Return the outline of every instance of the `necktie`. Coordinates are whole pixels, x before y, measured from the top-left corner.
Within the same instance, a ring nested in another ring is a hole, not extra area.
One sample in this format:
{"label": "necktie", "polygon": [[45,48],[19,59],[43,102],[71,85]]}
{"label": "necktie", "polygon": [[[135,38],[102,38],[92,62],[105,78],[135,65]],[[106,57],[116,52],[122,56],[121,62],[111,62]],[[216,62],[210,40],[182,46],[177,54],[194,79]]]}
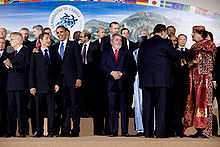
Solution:
{"label": "necktie", "polygon": [[116,49],[115,52],[115,57],[117,63],[118,53],[118,49]]}
{"label": "necktie", "polygon": [[86,51],[86,46],[88,45],[84,44],[84,46],[82,56],[82,62],[85,63]]}
{"label": "necktie", "polygon": [[17,54],[17,50],[15,50],[14,55],[15,57]]}
{"label": "necktie", "polygon": [[50,62],[50,61],[48,53],[48,49],[43,50],[45,51],[45,55],[44,55],[46,63],[47,63],[47,66]]}
{"label": "necktie", "polygon": [[64,53],[64,43],[62,41],[60,48],[60,55],[63,61]]}
{"label": "necktie", "polygon": [[36,47],[38,50],[40,46],[40,42],[38,40]]}

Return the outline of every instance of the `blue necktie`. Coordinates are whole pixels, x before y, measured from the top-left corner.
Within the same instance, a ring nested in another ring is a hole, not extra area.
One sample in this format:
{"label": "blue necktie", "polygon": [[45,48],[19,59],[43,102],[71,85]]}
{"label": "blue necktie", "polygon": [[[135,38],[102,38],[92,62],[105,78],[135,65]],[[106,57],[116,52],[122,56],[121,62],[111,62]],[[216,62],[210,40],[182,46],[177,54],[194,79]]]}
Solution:
{"label": "blue necktie", "polygon": [[43,50],[45,51],[45,56],[44,54],[45,60],[47,65],[49,65],[50,61],[49,56],[47,51],[49,50],[47,49]]}
{"label": "blue necktie", "polygon": [[60,48],[60,55],[63,61],[64,53],[64,43],[62,41]]}

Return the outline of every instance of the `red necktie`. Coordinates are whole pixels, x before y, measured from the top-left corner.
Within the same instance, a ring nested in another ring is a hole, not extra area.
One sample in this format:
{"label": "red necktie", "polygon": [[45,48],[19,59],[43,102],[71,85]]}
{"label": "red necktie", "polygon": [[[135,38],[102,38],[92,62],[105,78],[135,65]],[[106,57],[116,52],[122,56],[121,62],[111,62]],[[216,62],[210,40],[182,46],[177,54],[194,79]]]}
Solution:
{"label": "red necktie", "polygon": [[17,54],[17,50],[15,50],[14,55],[15,57]]}
{"label": "red necktie", "polygon": [[115,57],[117,63],[118,53],[118,49],[116,49],[115,52]]}
{"label": "red necktie", "polygon": [[38,50],[40,46],[40,41],[38,41],[36,47]]}

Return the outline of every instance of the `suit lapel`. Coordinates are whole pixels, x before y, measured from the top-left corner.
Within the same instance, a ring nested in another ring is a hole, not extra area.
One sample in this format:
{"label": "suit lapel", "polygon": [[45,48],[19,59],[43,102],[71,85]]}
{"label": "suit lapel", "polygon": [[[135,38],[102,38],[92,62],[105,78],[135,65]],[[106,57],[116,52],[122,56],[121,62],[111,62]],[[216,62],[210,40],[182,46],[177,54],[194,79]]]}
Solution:
{"label": "suit lapel", "polygon": [[39,50],[39,54],[38,57],[39,55],[39,60],[40,60],[44,63],[46,64],[46,62],[42,51],[41,50],[40,48]]}
{"label": "suit lapel", "polygon": [[110,48],[109,53],[114,63],[116,63],[115,55],[113,50],[114,49]]}
{"label": "suit lapel", "polygon": [[64,53],[63,62],[65,59],[65,58],[67,55],[69,51],[70,46],[69,45],[69,41],[68,39]]}
{"label": "suit lapel", "polygon": [[122,53],[123,53],[122,49],[119,49],[119,52],[117,61],[117,65],[118,65],[121,59]]}

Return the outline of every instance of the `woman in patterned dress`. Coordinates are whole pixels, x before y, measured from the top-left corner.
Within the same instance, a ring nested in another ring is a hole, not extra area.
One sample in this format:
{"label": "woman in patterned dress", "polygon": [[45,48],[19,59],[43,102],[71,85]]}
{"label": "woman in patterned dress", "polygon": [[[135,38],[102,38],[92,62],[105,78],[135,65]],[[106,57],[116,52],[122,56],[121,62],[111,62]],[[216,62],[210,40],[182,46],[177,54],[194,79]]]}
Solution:
{"label": "woman in patterned dress", "polygon": [[188,63],[189,65],[190,71],[189,75],[190,79],[189,84],[189,95],[188,93],[184,117],[184,133],[187,128],[194,126],[197,130],[197,133],[193,136],[201,138],[210,138],[212,135],[212,112],[213,90],[213,67],[215,59],[216,53],[216,48],[215,44],[211,41],[206,39],[207,35],[204,26],[193,26],[192,38],[196,43],[192,45],[191,50],[191,56]]}

